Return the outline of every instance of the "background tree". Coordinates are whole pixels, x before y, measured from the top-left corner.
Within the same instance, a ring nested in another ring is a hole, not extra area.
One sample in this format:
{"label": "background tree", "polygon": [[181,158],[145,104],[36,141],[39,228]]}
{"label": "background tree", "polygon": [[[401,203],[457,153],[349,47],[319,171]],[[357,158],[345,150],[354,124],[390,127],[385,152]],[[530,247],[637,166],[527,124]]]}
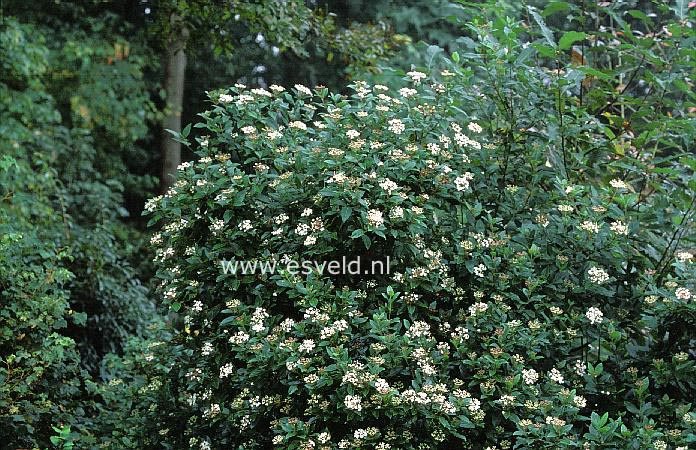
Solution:
{"label": "background tree", "polygon": [[149,14],[153,15],[155,28],[161,37],[164,49],[166,73],[164,87],[166,97],[162,141],[162,187],[165,191],[174,181],[177,167],[181,161],[181,145],[166,135],[168,129],[176,133],[182,132],[181,127],[187,59],[187,48],[212,48],[216,56],[224,58],[230,64],[235,64],[238,41],[233,39],[236,30],[242,30],[246,35],[259,36],[272,43],[278,52],[290,51],[299,56],[308,56],[306,45],[308,41],[317,41],[319,46],[350,57],[351,63],[372,64],[396,43],[390,37],[389,28],[382,26],[356,25],[346,28],[338,27],[333,17],[320,8],[309,8],[303,0],[279,1],[232,1],[220,2],[209,0],[183,1],[171,0],[148,2]]}

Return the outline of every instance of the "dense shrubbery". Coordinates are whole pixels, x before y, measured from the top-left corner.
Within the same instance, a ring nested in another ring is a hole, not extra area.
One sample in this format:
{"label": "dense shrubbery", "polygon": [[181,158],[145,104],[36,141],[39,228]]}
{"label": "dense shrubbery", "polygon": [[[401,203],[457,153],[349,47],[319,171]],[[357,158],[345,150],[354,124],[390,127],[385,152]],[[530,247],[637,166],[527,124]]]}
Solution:
{"label": "dense shrubbery", "polygon": [[[154,441],[168,446],[263,448],[452,448],[456,446],[550,448],[596,445],[625,448],[661,448],[662,443],[683,447],[694,438],[694,416],[687,401],[694,393],[689,326],[694,316],[692,254],[674,248],[693,219],[693,156],[657,157],[651,149],[619,154],[605,139],[604,125],[587,119],[565,138],[528,131],[523,140],[509,140],[518,128],[503,133],[506,115],[476,123],[497,106],[482,88],[474,90],[468,68],[453,64],[439,73],[409,72],[411,84],[394,93],[379,85],[355,84],[350,98],[296,86],[293,92],[233,89],[213,94],[214,109],[202,115],[205,136],[197,140],[199,162],[182,166],[177,186],[150,207],[153,222],[164,221],[163,231],[155,235],[165,302],[182,317],[170,345],[158,347],[159,368],[163,367]],[[344,255],[368,261],[391,256],[392,275],[331,276],[322,273],[237,275],[222,271],[221,260],[299,261],[340,259]],[[518,73],[516,87],[537,88],[537,111],[555,111],[544,94],[544,70]],[[549,124],[551,117],[520,114],[520,119]],[[488,34],[480,39],[490,48],[496,45]],[[684,318],[675,329],[674,317]]]}
{"label": "dense shrubbery", "polygon": [[[549,2],[540,9],[477,7],[460,18],[465,31],[451,60],[437,58],[442,49],[431,45],[422,56],[427,68],[385,74],[383,84],[356,82],[345,97],[321,87],[250,89],[240,86],[211,93],[212,109],[177,137],[200,155],[198,161],[182,164],[176,186],[146,206],[152,223],[162,228],[153,237],[163,300],[172,324],[161,330],[139,280],[143,248],[139,233],[123,224],[123,191],[136,198],[152,187],[151,178],[141,176],[149,159],[139,147],[155,114],[143,75],[146,54],[110,28],[113,17],[81,21],[79,27],[37,27],[6,19],[0,35],[0,433],[8,448],[211,448],[686,448],[694,443],[695,313],[694,215],[696,194],[693,101],[693,10],[682,0],[673,5],[618,2],[581,3]],[[285,261],[339,261],[345,256],[363,263],[390,258],[390,274],[289,273]],[[224,272],[221,260],[276,262],[278,273],[238,275]]]}
{"label": "dense shrubbery", "polygon": [[50,52],[36,27],[5,19],[0,36],[0,60],[3,64],[0,79],[0,302],[0,435],[8,448],[47,446],[54,426],[64,425],[88,435],[97,431],[86,425],[99,406],[99,398],[92,396],[101,386],[88,389],[90,377],[83,369],[98,372],[101,357],[107,353],[120,350],[132,335],[144,334],[146,325],[152,321],[154,311],[145,289],[126,259],[140,237],[120,221],[123,215],[121,185],[95,168],[98,151],[85,128],[68,126],[46,84]]}

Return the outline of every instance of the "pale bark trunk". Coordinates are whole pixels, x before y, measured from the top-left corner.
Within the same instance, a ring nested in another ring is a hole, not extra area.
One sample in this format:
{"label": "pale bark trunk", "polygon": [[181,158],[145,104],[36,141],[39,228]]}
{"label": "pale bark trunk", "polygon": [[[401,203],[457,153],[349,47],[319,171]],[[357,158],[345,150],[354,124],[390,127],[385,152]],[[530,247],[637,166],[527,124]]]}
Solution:
{"label": "pale bark trunk", "polygon": [[188,32],[186,28],[173,29],[168,41],[168,45],[166,57],[166,77],[165,81],[166,103],[165,116],[162,123],[162,139],[161,146],[162,166],[161,183],[162,191],[165,192],[176,181],[176,170],[181,161],[181,144],[173,140],[171,134],[165,130],[181,131],[181,115],[183,106],[184,84],[185,79],[186,57],[185,49]]}

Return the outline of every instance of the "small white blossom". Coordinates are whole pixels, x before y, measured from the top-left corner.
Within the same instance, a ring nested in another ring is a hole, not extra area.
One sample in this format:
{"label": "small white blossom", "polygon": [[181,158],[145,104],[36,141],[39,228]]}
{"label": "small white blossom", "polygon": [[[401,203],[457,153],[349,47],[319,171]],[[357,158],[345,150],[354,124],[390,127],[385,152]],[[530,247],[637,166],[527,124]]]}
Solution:
{"label": "small white blossom", "polygon": [[533,369],[524,369],[523,368],[522,373],[523,380],[526,384],[531,385],[535,384],[539,377],[537,372]]}
{"label": "small white blossom", "polygon": [[680,300],[689,300],[692,298],[692,294],[690,290],[686,288],[682,287],[676,289],[675,294],[676,298]]}
{"label": "small white blossom", "polygon": [[592,283],[600,285],[606,283],[609,279],[609,275],[604,269],[597,267],[591,267],[587,273],[589,278]]}
{"label": "small white blossom", "polygon": [[405,129],[405,125],[403,123],[400,119],[392,119],[388,121],[389,125],[388,130],[393,133],[398,135],[402,134]]}
{"label": "small white blossom", "polygon": [[603,313],[599,309],[595,307],[590,307],[592,308],[589,308],[585,315],[592,325],[602,323],[603,319]]}
{"label": "small white blossom", "polygon": [[455,186],[457,190],[458,191],[464,191],[470,188],[470,182],[473,178],[473,174],[469,172],[467,172],[461,176],[456,178],[454,181]]}

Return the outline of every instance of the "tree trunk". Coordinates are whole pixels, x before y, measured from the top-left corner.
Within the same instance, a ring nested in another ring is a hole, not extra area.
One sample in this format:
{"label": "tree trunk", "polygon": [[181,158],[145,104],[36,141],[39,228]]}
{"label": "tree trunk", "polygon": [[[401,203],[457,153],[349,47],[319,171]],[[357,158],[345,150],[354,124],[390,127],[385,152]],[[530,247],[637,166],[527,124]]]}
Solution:
{"label": "tree trunk", "polygon": [[162,191],[166,192],[175,181],[177,168],[181,161],[181,144],[173,140],[167,129],[177,132],[181,132],[181,116],[183,104],[186,59],[185,48],[189,30],[182,26],[172,16],[172,30],[168,40],[168,46],[166,56],[166,77],[165,81],[166,101],[165,116],[162,123],[162,135],[161,148],[162,164],[161,185]]}

